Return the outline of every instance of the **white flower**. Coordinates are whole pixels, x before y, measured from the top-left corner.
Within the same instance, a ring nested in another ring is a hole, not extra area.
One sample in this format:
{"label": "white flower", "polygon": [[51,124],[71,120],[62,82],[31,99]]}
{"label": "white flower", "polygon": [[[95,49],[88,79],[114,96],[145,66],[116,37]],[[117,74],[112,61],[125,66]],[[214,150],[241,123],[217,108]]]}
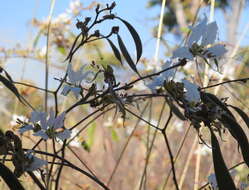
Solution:
{"label": "white flower", "polygon": [[82,5],[80,1],[81,0],[73,0],[75,1],[71,1],[69,5],[69,10],[68,8],[67,12],[73,14],[74,15],[78,15],[81,9],[82,9]]}
{"label": "white flower", "polygon": [[89,71],[83,72],[83,68],[84,69],[86,65],[82,66],[78,71],[74,71],[71,64],[68,64],[67,73],[69,81],[74,86],[64,85],[64,87],[62,91],[62,93],[65,97],[71,90],[73,92],[76,98],[78,97],[81,91],[81,88],[77,86],[79,86],[83,80],[84,79],[85,79],[93,72]]}
{"label": "white flower", "polygon": [[200,93],[198,89],[198,86],[192,83],[187,80],[183,79],[185,80],[182,80],[183,83],[186,90],[186,92],[184,94],[186,100],[191,103],[196,103],[200,101]]}
{"label": "white flower", "polygon": [[218,187],[215,174],[210,174],[208,177],[208,181],[211,186],[212,186],[213,190],[218,190]]}
{"label": "white flower", "polygon": [[245,183],[241,183],[240,186],[240,190],[245,190],[249,185],[249,184]]}
{"label": "white flower", "polygon": [[[158,76],[153,78],[153,81],[145,85],[153,92],[157,92],[156,91],[157,88],[162,86],[164,81],[168,81],[173,79],[176,69],[171,69],[169,70],[168,70],[162,73]],[[172,67],[172,63],[168,61],[163,65],[161,70],[163,70],[170,67],[171,65]]]}
{"label": "white flower", "polygon": [[30,163],[26,166],[25,170],[28,171],[33,171],[38,169],[42,167],[43,166],[48,164],[48,162],[37,157],[36,158],[33,154],[33,151],[29,150],[28,152],[27,150],[26,157],[32,162],[28,162]]}
{"label": "white flower", "polygon": [[59,14],[55,19],[53,19],[52,23],[55,24],[59,24],[70,23],[71,19],[72,19],[70,15],[67,13],[63,13]]}
{"label": "white flower", "polygon": [[81,91],[81,88],[79,87],[73,87],[68,85],[64,85],[64,87],[61,93],[62,95],[67,96],[67,94],[71,91],[72,91],[75,97],[78,98],[79,95]]}
{"label": "white flower", "polygon": [[202,145],[200,146],[199,147],[195,152],[195,154],[199,154],[203,156],[205,156],[212,153],[211,147],[210,149],[207,145]]}
{"label": "white flower", "polygon": [[48,47],[44,46],[40,49],[39,48],[38,55],[38,56],[42,58],[45,57],[45,56],[47,52],[47,48]]}
{"label": "white flower", "polygon": [[[79,131],[77,129],[73,129],[72,132],[71,136],[75,138],[71,141],[71,139],[69,139],[69,143],[70,141],[69,145],[75,147],[81,147],[81,143],[79,137],[75,135],[77,135]],[[77,137],[74,137],[75,136]]]}
{"label": "white flower", "polygon": [[183,131],[184,122],[180,121],[181,120],[176,120],[175,124],[174,122],[174,129],[175,127],[176,131],[180,132],[184,132]]}
{"label": "white flower", "polygon": [[133,85],[133,89],[136,90],[143,91],[147,89],[147,88],[144,83],[143,81],[140,81],[138,82]]}
{"label": "white flower", "polygon": [[62,113],[56,117],[54,111],[52,111],[51,109],[50,114],[48,121],[46,118],[42,118],[42,120],[40,120],[41,126],[41,130],[40,130],[32,135],[37,136],[39,136],[46,140],[49,138],[54,138],[56,137],[63,141],[64,140],[71,137],[71,131],[67,129],[65,129],[61,132],[57,132],[56,130],[62,128],[63,128],[64,124],[65,114],[65,112]]}
{"label": "white flower", "polygon": [[216,45],[215,45],[209,48],[207,48],[208,53],[211,53],[211,56],[216,57],[220,57],[226,53],[227,51],[224,46],[225,45],[218,44]]}
{"label": "white flower", "polygon": [[114,125],[113,121],[113,117],[109,116],[108,117],[103,124],[104,127],[110,127]]}
{"label": "white flower", "polygon": [[10,125],[13,126],[15,126],[17,124],[18,120],[19,120],[23,122],[27,122],[28,120],[25,116],[21,115],[19,115],[13,114],[12,116],[12,120],[10,121]]}
{"label": "white flower", "polygon": [[[47,113],[34,111],[31,114],[31,118],[28,120],[34,125],[29,124],[25,125],[19,129],[19,131],[21,134],[29,130],[33,130],[39,123],[41,129],[33,134],[35,136],[39,136],[46,140],[49,138],[57,138],[63,141],[64,140],[70,138],[71,134],[71,131],[67,129],[63,129],[62,128],[64,127],[65,111],[56,117],[54,111],[51,110],[50,113],[48,120],[47,117]],[[61,129],[63,130],[58,131],[58,129]]]}
{"label": "white flower", "polygon": [[[210,174],[210,176],[208,176],[208,181],[211,186],[212,186],[213,190],[218,190],[218,184],[217,183],[215,174]],[[231,176],[234,177],[237,173],[238,172],[234,169],[233,169],[229,171]]]}
{"label": "white flower", "polygon": [[[216,58],[221,56],[225,54],[227,51],[224,46],[220,44],[216,45],[212,45],[214,44],[216,39],[217,39],[218,29],[216,22],[214,22],[208,23],[208,20],[206,16],[205,16],[203,20],[197,25],[193,27],[190,27],[191,31],[192,31],[187,42],[187,45],[179,48],[174,51],[173,54],[172,58],[178,58],[182,59],[185,58],[191,60],[193,60],[194,57],[199,54],[204,57],[207,58]],[[196,50],[193,49],[198,48],[196,47],[203,49],[202,53],[198,52],[200,51],[195,52]],[[212,46],[208,48],[203,48],[208,46]]]}

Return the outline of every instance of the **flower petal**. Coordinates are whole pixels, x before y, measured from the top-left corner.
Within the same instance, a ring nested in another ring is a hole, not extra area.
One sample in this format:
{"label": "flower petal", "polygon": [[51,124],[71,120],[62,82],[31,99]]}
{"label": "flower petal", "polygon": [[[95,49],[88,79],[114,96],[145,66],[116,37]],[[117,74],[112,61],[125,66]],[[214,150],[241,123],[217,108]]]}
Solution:
{"label": "flower petal", "polygon": [[189,50],[189,48],[185,47],[181,47],[177,49],[173,52],[173,54],[172,59],[177,58],[183,59],[184,58],[191,60],[193,59],[193,55],[192,54]]}
{"label": "flower petal", "polygon": [[147,87],[154,93],[156,93],[156,89],[162,85],[163,81],[162,77],[156,76],[158,77],[153,78],[152,82],[146,84]]}
{"label": "flower petal", "polygon": [[67,96],[71,89],[71,86],[67,85],[64,85],[64,87],[61,93],[62,95]]}
{"label": "flower petal", "polygon": [[217,26],[216,22],[211,22],[213,23],[209,23],[206,27],[205,31],[202,36],[202,38],[201,45],[206,46],[210,44],[213,44],[215,41],[217,37],[218,30],[218,26]]}
{"label": "flower petal", "polygon": [[54,119],[53,128],[54,129],[62,128],[64,124],[65,116],[66,113],[64,112],[59,115]]}
{"label": "flower petal", "polygon": [[49,138],[45,131],[41,130],[33,134],[35,136],[39,136],[45,140],[47,140]]}
{"label": "flower petal", "polygon": [[[174,68],[169,70],[168,70],[162,73],[161,75],[164,79],[165,80],[167,81],[172,80],[175,74],[176,70],[176,68]],[[167,61],[163,64],[162,69],[162,70],[166,69],[172,66],[173,64],[171,62]]]}
{"label": "flower petal", "polygon": [[81,88],[77,87],[76,87],[72,87],[71,90],[76,98],[78,98],[79,94],[80,96]]}
{"label": "flower petal", "polygon": [[45,165],[49,164],[48,163],[47,161],[41,159],[34,156],[32,158],[32,163],[25,169],[28,171],[33,171],[38,169]]}
{"label": "flower petal", "polygon": [[213,46],[209,48],[207,48],[207,50],[210,54],[211,53],[212,56],[216,57],[220,57],[224,55],[227,51],[224,45],[220,44],[218,44]]}
{"label": "flower petal", "polygon": [[25,132],[33,129],[33,126],[29,124],[25,125],[19,128],[18,131],[21,135],[22,134]]}
{"label": "flower petal", "polygon": [[35,123],[42,120],[45,120],[47,116],[48,115],[44,112],[33,111],[31,114],[31,119],[30,117],[29,122],[31,122]]}
{"label": "flower petal", "polygon": [[51,108],[50,113],[50,115],[48,120],[47,123],[47,128],[50,127],[54,126],[55,120],[55,113]]}
{"label": "flower petal", "polygon": [[184,95],[185,95],[185,98],[187,101],[196,103],[200,101],[200,93],[198,89],[198,86],[192,83],[187,80],[185,80],[185,79],[181,81],[184,83],[184,88],[185,86],[186,91]]}
{"label": "flower petal", "polygon": [[63,132],[58,132],[60,133],[56,134],[56,137],[63,141],[66,139],[70,138],[71,136],[71,131],[67,129],[66,128]]}
{"label": "flower petal", "polygon": [[187,43],[188,47],[190,47],[195,43],[196,43],[200,40],[202,36],[205,32],[207,24],[207,20],[208,22],[206,15],[205,15],[204,19],[197,25],[193,27],[190,27],[190,28],[192,31]]}

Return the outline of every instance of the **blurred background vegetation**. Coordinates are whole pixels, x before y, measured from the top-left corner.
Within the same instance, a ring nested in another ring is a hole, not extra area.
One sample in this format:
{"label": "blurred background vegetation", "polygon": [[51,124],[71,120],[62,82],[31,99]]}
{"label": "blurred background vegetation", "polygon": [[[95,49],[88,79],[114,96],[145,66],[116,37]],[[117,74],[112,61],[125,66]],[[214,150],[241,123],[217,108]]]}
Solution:
{"label": "blurred background vegetation", "polygon": [[[92,171],[103,181],[109,181],[111,189],[119,190],[136,189],[146,189],[150,190],[173,189],[173,183],[170,175],[170,162],[162,136],[141,121],[130,115],[124,124],[119,115],[115,116],[114,111],[110,111],[103,116],[91,122],[86,130],[83,130],[72,144],[70,149],[66,154],[66,158],[74,162],[79,166]],[[28,44],[19,43],[10,45],[3,43],[0,47],[0,65],[8,71],[17,82],[22,82],[43,87],[44,83],[44,64],[47,58],[49,62],[49,88],[54,89],[58,83],[54,78],[61,78],[66,69],[65,59],[76,36],[77,32],[74,24],[85,16],[94,12],[95,7],[98,3],[105,5],[105,1],[81,2],[76,0],[70,2],[64,12],[52,17],[51,28],[49,35],[49,43],[46,45],[48,22],[48,15],[44,13],[43,18],[33,18],[27,21],[29,27],[34,28]],[[215,0],[215,19],[218,24],[220,32],[219,37],[229,50],[226,57],[220,61],[221,72],[217,73],[210,69],[208,76],[210,84],[217,83],[220,77],[224,79],[232,79],[248,77],[249,69],[249,29],[248,0]],[[209,176],[213,171],[211,150],[204,145],[200,145],[196,136],[196,132],[190,127],[188,122],[183,122],[176,118],[167,130],[174,155],[176,156],[176,171],[181,189],[197,189],[207,182]],[[209,15],[211,3],[207,0],[166,0],[163,23],[163,32],[161,36],[160,52],[158,64],[162,63],[171,56],[174,49],[184,43],[189,31],[188,26],[194,24],[205,14]],[[129,1],[122,2],[122,14],[117,10],[116,14],[125,19],[134,6],[143,6],[143,13],[148,13],[148,17],[136,21],[135,25],[129,21],[141,34],[145,48],[142,61],[138,64],[138,68],[144,73],[151,72],[155,65],[154,56],[160,12],[162,4],[162,0],[151,0],[141,5],[137,2]],[[74,69],[86,64],[90,66],[93,61],[99,65],[111,64],[115,69],[118,81],[126,82],[135,77],[130,72],[124,70],[115,58],[111,50],[105,42],[100,41],[89,44],[78,52],[74,59]],[[18,130],[18,125],[14,122],[18,116],[29,117],[30,110],[19,103],[10,92],[0,85],[0,106],[1,130],[5,131],[9,129]],[[166,121],[169,110],[163,99],[141,101],[139,105],[139,111],[134,107],[133,111],[154,124],[163,127]],[[228,102],[242,108],[248,114],[248,85],[240,85],[232,83],[221,87],[218,92],[219,97],[229,97]],[[70,169],[65,169],[62,178],[62,189],[81,189],[88,190],[99,188],[86,178],[79,177],[77,173],[72,173]],[[227,165],[231,167],[242,160],[238,152],[236,143],[228,135],[224,137],[226,142],[222,143],[222,149]],[[32,103],[37,109],[43,110],[44,93],[36,89],[24,85],[16,84],[22,95]],[[80,106],[68,115],[66,125],[70,127],[93,110],[86,106]],[[192,78],[201,86],[201,78],[204,74],[204,68],[196,69],[193,62],[179,71]],[[243,166],[236,168],[238,174],[234,177],[237,184],[246,183],[248,171]],[[75,96],[68,97],[60,96],[59,103],[60,110],[67,108],[75,102]],[[24,147],[30,148],[35,139],[29,134],[22,137],[24,141]],[[21,178],[27,189],[35,189],[29,178],[25,176]],[[143,84],[134,86],[134,94],[137,90],[147,92]],[[124,30],[122,34],[127,44],[129,44],[129,39]],[[0,180],[0,189],[8,188]],[[88,120],[78,127],[82,128],[91,120]],[[20,14],[24,11],[29,11],[20,6]],[[145,28],[150,30],[143,31],[143,25],[148,22]],[[52,96],[48,105],[53,106]],[[203,131],[203,137],[208,143],[209,139],[205,139],[205,131]],[[131,45],[127,45],[130,50],[135,48]],[[62,3],[58,0],[55,5]],[[115,2],[119,8],[119,2]],[[11,23],[15,27],[15,22]]]}

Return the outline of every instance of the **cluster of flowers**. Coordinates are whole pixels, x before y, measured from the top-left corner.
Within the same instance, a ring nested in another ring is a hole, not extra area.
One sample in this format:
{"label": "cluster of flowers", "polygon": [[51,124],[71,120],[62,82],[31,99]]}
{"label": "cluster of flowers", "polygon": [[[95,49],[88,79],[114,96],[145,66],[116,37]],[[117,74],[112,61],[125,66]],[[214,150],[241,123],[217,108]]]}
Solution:
{"label": "cluster of flowers", "polygon": [[[218,25],[214,22],[209,23],[206,15],[203,20],[200,21],[200,23],[193,27],[190,27],[191,33],[184,47],[180,47],[176,49],[173,53],[171,60],[166,62],[162,66],[161,70],[165,69],[173,65],[180,60],[191,61],[197,58],[203,58],[205,62],[209,62],[216,61],[227,52],[223,44],[216,43],[218,32]],[[200,94],[199,87],[195,84],[184,78],[180,79],[174,76],[178,73],[176,73],[176,68],[174,68],[165,72],[153,79],[153,81],[145,85],[154,93],[158,88],[169,85],[172,81],[179,82],[181,81],[183,88],[184,86],[184,91],[182,97],[185,101],[189,102],[189,105],[195,105],[200,102]]]}

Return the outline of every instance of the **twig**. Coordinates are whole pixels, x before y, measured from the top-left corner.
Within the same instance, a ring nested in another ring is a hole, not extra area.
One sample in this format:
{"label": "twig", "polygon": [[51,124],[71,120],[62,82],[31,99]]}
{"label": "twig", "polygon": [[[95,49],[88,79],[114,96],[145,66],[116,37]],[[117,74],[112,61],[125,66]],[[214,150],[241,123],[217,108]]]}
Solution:
{"label": "twig", "polygon": [[170,110],[169,116],[164,128],[163,129],[161,132],[162,132],[166,145],[166,147],[167,147],[170,158],[172,171],[173,173],[173,179],[176,189],[179,190],[179,187],[177,182],[175,169],[174,164],[174,159],[169,143],[166,133],[166,130],[171,119],[173,115],[172,112],[172,110]]}
{"label": "twig", "polygon": [[242,78],[240,79],[230,80],[219,83],[212,85],[211,85],[204,87],[198,89],[202,89],[201,90],[215,87],[221,85],[228,83],[237,82],[241,82],[246,83],[247,81],[248,79],[249,81],[249,78]]}
{"label": "twig", "polygon": [[[125,151],[130,141],[130,140],[134,133],[138,125],[141,120],[140,117],[139,117],[133,129],[133,130],[129,136],[124,146],[125,147],[123,147],[118,159],[112,172],[108,180],[107,185],[108,187],[111,182],[114,175],[115,174],[118,167]],[[143,109],[140,115],[142,117],[144,113],[145,112],[148,105],[148,102]]]}
{"label": "twig", "polygon": [[[42,151],[34,150],[36,154],[41,154],[49,156],[54,157],[61,160],[62,161],[66,163],[64,165],[69,167],[78,171],[84,175],[88,177],[106,190],[109,190],[109,188],[102,182],[97,178],[93,176],[87,172],[76,166],[69,161],[57,155],[54,155],[54,154]],[[24,151],[28,151],[28,149],[23,149]]]}

